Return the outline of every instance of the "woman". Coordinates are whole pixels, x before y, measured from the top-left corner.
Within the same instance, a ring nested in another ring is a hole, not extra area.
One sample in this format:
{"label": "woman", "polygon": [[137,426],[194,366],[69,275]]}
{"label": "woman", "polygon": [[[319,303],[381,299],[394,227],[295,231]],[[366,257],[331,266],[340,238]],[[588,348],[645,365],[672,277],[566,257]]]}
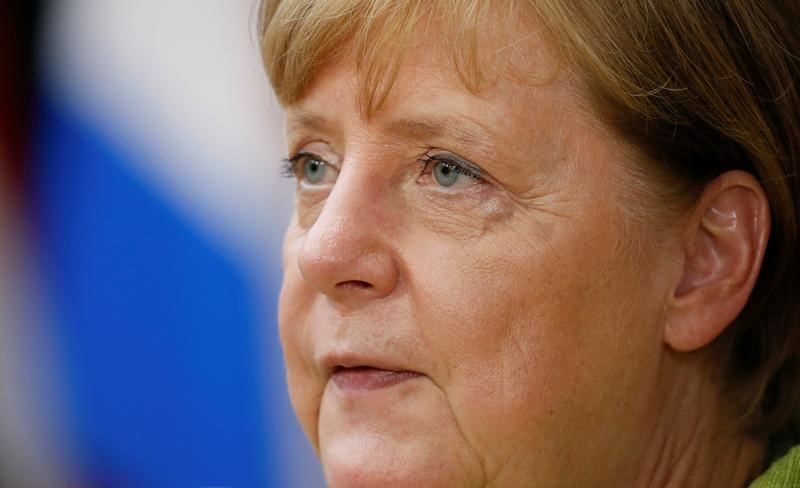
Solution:
{"label": "woman", "polygon": [[279,324],[294,409],[321,459],[329,486],[725,486],[743,486],[793,474],[784,465],[800,459],[800,451],[786,451],[791,416],[799,405],[798,362],[800,327],[797,172],[800,153],[800,38],[797,2],[713,1],[653,2],[642,0],[590,2],[541,1],[287,0],[263,3],[261,32],[267,73],[286,112],[287,173],[297,178],[296,210],[286,235]]}

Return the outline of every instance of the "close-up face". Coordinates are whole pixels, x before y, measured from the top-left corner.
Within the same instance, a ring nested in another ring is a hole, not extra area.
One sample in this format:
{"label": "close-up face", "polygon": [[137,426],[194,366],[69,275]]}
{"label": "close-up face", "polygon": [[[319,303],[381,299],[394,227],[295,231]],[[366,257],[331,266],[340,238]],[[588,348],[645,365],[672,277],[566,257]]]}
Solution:
{"label": "close-up face", "polygon": [[359,108],[360,84],[352,56],[344,55],[323,66],[299,101],[285,108],[290,171],[297,179],[296,208],[285,238],[283,262],[285,275],[280,301],[280,333],[286,359],[291,397],[303,427],[320,456],[329,486],[577,486],[589,480],[621,481],[608,477],[641,454],[653,425],[662,350],[663,303],[668,292],[668,243],[656,254],[643,220],[631,217],[638,157],[591,112],[584,89],[560,63],[545,37],[528,24],[512,35],[520,40],[512,68],[537,75],[536,84],[503,67],[477,94],[467,90],[435,37],[425,37],[407,52],[396,83],[383,104],[369,117]]}

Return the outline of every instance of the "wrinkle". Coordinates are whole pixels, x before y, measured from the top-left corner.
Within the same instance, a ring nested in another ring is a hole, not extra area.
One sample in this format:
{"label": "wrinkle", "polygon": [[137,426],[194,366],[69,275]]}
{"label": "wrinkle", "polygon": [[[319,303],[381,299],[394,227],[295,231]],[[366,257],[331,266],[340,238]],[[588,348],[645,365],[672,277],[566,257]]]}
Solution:
{"label": "wrinkle", "polygon": [[459,435],[463,440],[469,451],[478,462],[478,463],[481,468],[481,480],[475,487],[487,487],[487,478],[486,461],[480,454],[468,437],[463,429],[459,420],[452,406],[452,403],[446,390],[439,385],[433,378],[429,378],[432,383],[442,394],[445,398],[445,402],[453,420],[453,423]]}
{"label": "wrinkle", "polygon": [[[753,462],[762,459],[763,445],[730,428],[723,414],[719,396],[715,395],[713,380],[705,379],[704,358],[698,355],[692,357],[671,355],[659,365],[660,383],[671,382],[668,395],[664,398],[650,437],[654,441],[645,452],[643,458],[650,460],[644,464],[633,485],[639,487],[721,487],[734,486],[752,475]],[[669,380],[667,371],[673,372],[681,368],[680,377]]]}

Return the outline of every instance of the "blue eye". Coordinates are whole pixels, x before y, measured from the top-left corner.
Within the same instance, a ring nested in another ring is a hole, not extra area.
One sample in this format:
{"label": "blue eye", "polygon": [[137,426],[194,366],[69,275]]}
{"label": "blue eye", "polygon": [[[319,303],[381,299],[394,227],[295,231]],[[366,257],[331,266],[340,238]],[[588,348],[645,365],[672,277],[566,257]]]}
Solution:
{"label": "blue eye", "polygon": [[450,187],[457,183],[459,178],[462,174],[458,170],[455,165],[444,162],[436,162],[433,168],[433,174],[435,179],[441,186]]}
{"label": "blue eye", "polygon": [[324,162],[309,158],[304,161],[303,166],[303,175],[308,182],[312,184],[318,184],[325,180],[325,173],[328,169]]}
{"label": "blue eye", "polygon": [[332,184],[336,181],[338,174],[338,170],[320,157],[311,153],[306,152],[302,152],[284,160],[284,165],[283,174],[288,177],[296,178],[303,184],[313,186],[319,186]]}
{"label": "blue eye", "polygon": [[466,161],[453,155],[447,154],[436,154],[438,155],[426,156],[419,161],[423,171],[423,175],[430,177],[441,188],[462,187],[475,183],[485,182],[484,178],[485,172],[473,164]]}

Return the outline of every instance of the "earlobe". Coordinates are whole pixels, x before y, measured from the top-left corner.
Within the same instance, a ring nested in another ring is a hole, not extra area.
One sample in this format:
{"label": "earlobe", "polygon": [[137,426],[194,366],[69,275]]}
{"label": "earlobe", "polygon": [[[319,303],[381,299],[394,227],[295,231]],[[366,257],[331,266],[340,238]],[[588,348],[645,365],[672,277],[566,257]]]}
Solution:
{"label": "earlobe", "polygon": [[669,303],[664,339],[673,349],[686,352],[700,349],[713,341],[742,311],[753,289],[765,253],[770,227],[768,202],[762,187],[751,174],[740,171],[731,171],[723,174],[707,185],[692,213],[683,243],[683,271]]}

